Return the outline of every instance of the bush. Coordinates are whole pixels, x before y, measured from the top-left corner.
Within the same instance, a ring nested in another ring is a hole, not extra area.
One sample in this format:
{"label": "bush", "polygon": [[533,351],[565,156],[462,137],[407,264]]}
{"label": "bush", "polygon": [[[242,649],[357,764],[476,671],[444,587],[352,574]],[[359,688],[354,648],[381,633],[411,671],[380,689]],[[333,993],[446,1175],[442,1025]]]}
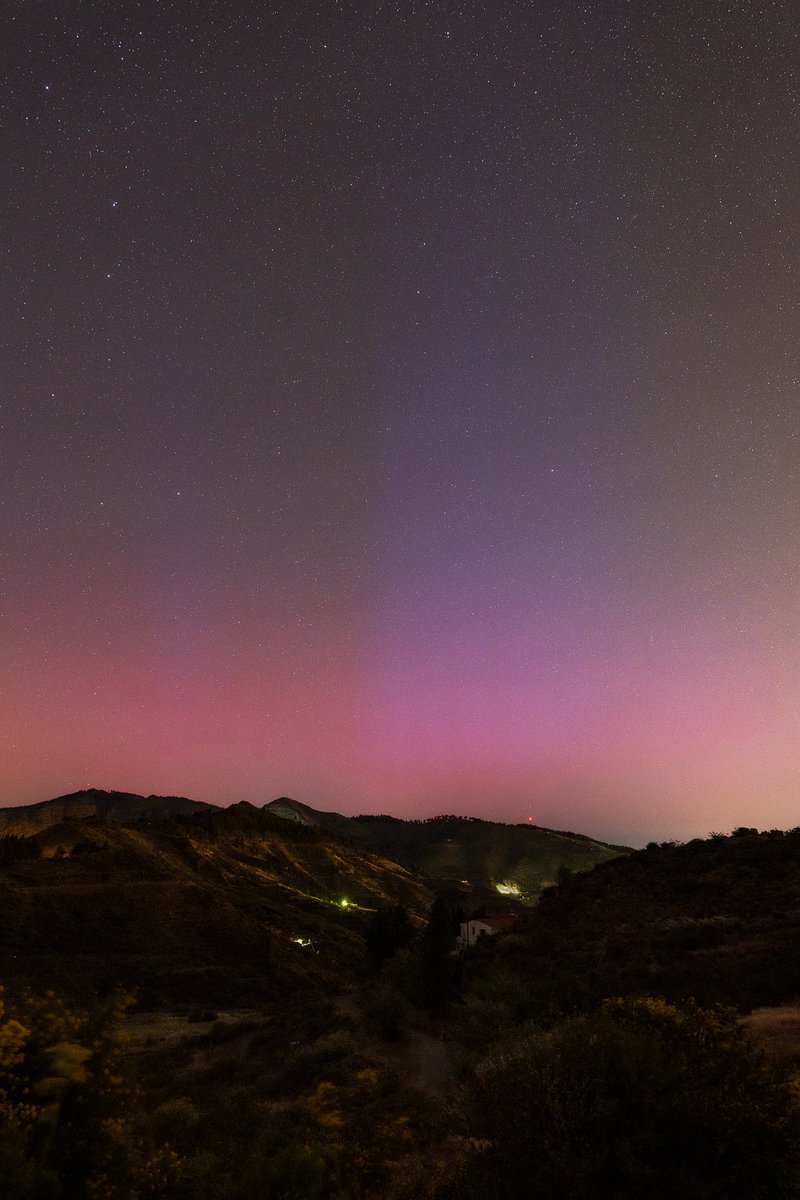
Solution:
{"label": "bush", "polygon": [[402,1028],[409,1018],[409,1004],[398,990],[390,985],[386,984],[374,990],[367,998],[364,1009],[370,1028],[374,1030],[378,1036],[387,1041],[398,1041],[402,1036]]}
{"label": "bush", "polygon": [[704,1011],[691,1004],[679,1008],[659,999],[641,997],[606,1001],[599,1013],[565,1020],[548,1032],[532,1031],[481,1063],[467,1091],[467,1152],[459,1180],[443,1195],[468,1198],[495,1194],[511,1200],[561,1195],[572,1200],[753,1200],[783,1200],[800,1195],[795,1184],[800,1159],[800,1116],[789,1082],[766,1062],[729,1010]]}
{"label": "bush", "polygon": [[180,1097],[163,1102],[153,1112],[153,1127],[157,1136],[182,1151],[194,1145],[202,1117],[196,1105],[187,1098]]}
{"label": "bush", "polygon": [[358,1047],[353,1035],[345,1030],[335,1030],[313,1042],[293,1048],[286,1059],[282,1076],[283,1085],[293,1091],[311,1085],[318,1077],[323,1070],[327,1077],[345,1078],[351,1073],[354,1063],[358,1056]]}
{"label": "bush", "polygon": [[323,1193],[325,1166],[320,1156],[307,1147],[292,1142],[276,1151],[268,1149],[261,1153],[256,1150],[245,1162],[233,1191],[234,1200],[252,1200],[255,1196],[262,1200],[317,1200]]}
{"label": "bush", "polygon": [[129,1001],[118,996],[91,1012],[76,1011],[50,991],[41,996],[25,993],[11,1003],[0,988],[0,1174],[3,1200],[88,1200],[100,1195],[115,1200],[159,1195],[174,1161],[168,1151],[149,1154],[136,1126],[137,1096],[124,1071],[121,1023]]}

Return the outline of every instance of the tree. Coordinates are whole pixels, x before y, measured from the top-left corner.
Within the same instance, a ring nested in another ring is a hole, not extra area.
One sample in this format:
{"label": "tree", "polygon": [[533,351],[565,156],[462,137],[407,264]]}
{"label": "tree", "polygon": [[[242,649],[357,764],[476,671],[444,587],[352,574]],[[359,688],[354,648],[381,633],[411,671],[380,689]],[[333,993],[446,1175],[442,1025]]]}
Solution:
{"label": "tree", "polygon": [[0,866],[4,866],[33,859],[40,858],[40,849],[35,839],[14,834],[0,836]]}
{"label": "tree", "polygon": [[407,910],[403,905],[398,904],[390,906],[380,906],[373,915],[366,929],[365,936],[368,964],[371,971],[375,973],[379,972],[385,960],[392,957],[397,951],[407,945],[413,936],[414,931]]}
{"label": "tree", "polygon": [[430,911],[428,921],[421,939],[417,964],[416,995],[417,1002],[433,1016],[444,1016],[447,1011],[456,975],[456,964],[453,955],[456,930],[453,911],[441,897],[436,897]]}

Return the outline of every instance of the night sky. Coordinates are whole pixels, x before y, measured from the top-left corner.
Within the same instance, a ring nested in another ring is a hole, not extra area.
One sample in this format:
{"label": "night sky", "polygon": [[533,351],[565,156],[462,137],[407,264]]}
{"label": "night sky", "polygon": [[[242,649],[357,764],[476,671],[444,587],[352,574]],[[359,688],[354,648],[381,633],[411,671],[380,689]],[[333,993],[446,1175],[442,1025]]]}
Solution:
{"label": "night sky", "polygon": [[6,0],[1,6],[3,216],[0,335],[0,804],[20,804],[91,786],[261,804],[283,793],[320,808],[414,816],[451,812],[565,828],[631,844],[746,826],[800,825],[800,25],[794,0],[561,0],[500,3]]}

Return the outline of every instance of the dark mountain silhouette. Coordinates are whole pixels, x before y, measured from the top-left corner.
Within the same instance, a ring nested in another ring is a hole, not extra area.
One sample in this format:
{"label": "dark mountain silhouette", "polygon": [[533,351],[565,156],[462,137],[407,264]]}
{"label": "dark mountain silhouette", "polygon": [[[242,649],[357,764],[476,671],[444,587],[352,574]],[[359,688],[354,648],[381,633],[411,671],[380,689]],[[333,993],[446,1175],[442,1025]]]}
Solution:
{"label": "dark mountain silhouette", "polygon": [[62,820],[97,816],[120,822],[172,817],[215,808],[214,806],[182,797],[143,796],[124,792],[86,789],[74,793],[30,805],[0,808],[0,835],[11,834],[30,836]]}
{"label": "dark mountain silhouette", "polygon": [[0,964],[3,978],[76,991],[120,985],[137,988],[146,1003],[157,1006],[187,999],[215,1005],[283,990],[336,986],[362,962],[366,924],[379,907],[403,905],[420,928],[438,890],[458,884],[450,899],[472,912],[489,904],[518,904],[517,892],[502,899],[494,885],[501,884],[531,895],[565,868],[583,869],[620,851],[577,835],[445,816],[421,823],[385,817],[352,818],[317,810],[284,797],[260,809],[246,802],[223,808],[180,797],[157,797],[89,789],[34,805],[0,810]]}
{"label": "dark mountain silhouette", "polygon": [[511,884],[513,895],[534,897],[540,889],[554,883],[564,870],[582,871],[627,851],[626,847],[612,846],[579,834],[556,831],[529,825],[510,825],[450,815],[411,821],[384,815],[348,817],[336,812],[322,811],[284,796],[269,803],[261,810],[245,802],[227,809],[183,797],[143,796],[125,792],[88,789],[35,804],[0,809],[0,837],[11,834],[29,837],[40,833],[59,822],[97,817],[122,824],[188,816],[199,813],[265,811],[273,817],[323,831],[439,881],[462,882],[479,889],[495,889],[497,884]]}
{"label": "dark mountain silhouette", "polygon": [[602,997],[647,992],[678,1000],[693,996],[699,1003],[728,1003],[743,1010],[795,1000],[800,993],[800,830],[763,832],[742,828],[729,837],[717,835],[683,844],[664,843],[612,860],[545,892],[534,912],[520,924],[512,944],[487,951],[504,957],[505,969],[513,971],[524,985],[532,1014],[593,1007]]}
{"label": "dark mountain silhouette", "polygon": [[541,888],[551,885],[566,871],[585,871],[600,863],[629,852],[627,848],[609,845],[579,834],[551,830],[528,824],[507,825],[475,818],[440,816],[424,820],[405,820],[385,815],[365,815],[349,818],[335,812],[321,812],[284,797],[270,803],[267,810],[287,820],[323,828],[436,880],[463,881],[478,887],[490,888],[506,884],[523,895],[535,896]]}

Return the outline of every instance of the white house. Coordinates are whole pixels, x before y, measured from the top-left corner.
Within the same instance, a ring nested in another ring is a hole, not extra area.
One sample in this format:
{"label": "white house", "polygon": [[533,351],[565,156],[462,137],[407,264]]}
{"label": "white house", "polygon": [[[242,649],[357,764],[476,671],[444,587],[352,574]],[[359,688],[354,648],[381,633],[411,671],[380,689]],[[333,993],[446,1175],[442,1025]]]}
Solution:
{"label": "white house", "polygon": [[462,949],[473,946],[481,936],[494,936],[506,930],[515,923],[517,917],[513,914],[501,914],[496,916],[478,917],[460,924],[460,932],[457,942],[458,948]]}

